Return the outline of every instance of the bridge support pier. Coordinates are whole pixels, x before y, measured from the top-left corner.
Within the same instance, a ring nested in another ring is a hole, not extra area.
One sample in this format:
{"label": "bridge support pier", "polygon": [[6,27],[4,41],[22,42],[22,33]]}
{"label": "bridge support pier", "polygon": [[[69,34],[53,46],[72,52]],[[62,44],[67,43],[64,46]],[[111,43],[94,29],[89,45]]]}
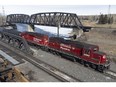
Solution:
{"label": "bridge support pier", "polygon": [[35,28],[34,25],[29,24],[28,27],[28,31],[33,32],[34,32]]}
{"label": "bridge support pier", "polygon": [[60,25],[58,22],[57,33],[57,37],[59,37],[59,33]]}
{"label": "bridge support pier", "polygon": [[82,36],[84,32],[82,31],[84,30],[73,28],[73,30],[71,34],[69,35],[71,36],[75,36],[71,38],[74,40],[77,39],[80,37],[81,37],[81,34]]}

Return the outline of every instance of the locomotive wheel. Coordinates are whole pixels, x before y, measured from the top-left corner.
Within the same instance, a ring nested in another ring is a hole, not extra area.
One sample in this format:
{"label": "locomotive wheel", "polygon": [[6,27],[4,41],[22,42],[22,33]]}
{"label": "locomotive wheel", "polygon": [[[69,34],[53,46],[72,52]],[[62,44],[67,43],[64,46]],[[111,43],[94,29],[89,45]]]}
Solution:
{"label": "locomotive wheel", "polygon": [[48,48],[46,47],[45,46],[45,51],[48,52]]}
{"label": "locomotive wheel", "polygon": [[104,67],[102,66],[98,66],[98,70],[97,68],[98,71],[103,73],[104,71]]}
{"label": "locomotive wheel", "polygon": [[6,42],[7,42],[7,38],[8,37],[4,36],[3,41]]}
{"label": "locomotive wheel", "polygon": [[12,44],[13,46],[13,39],[10,38],[9,40],[9,44]]}
{"label": "locomotive wheel", "polygon": [[54,55],[56,55],[56,52],[52,50],[50,50],[50,54],[51,53]]}
{"label": "locomotive wheel", "polygon": [[41,46],[40,48],[44,51],[45,51],[45,47]]}
{"label": "locomotive wheel", "polygon": [[10,36],[8,39],[8,43],[10,43],[10,38],[11,40]]}
{"label": "locomotive wheel", "polygon": [[81,59],[79,63],[83,65],[84,63],[83,59],[82,61]]}
{"label": "locomotive wheel", "polygon": [[91,64],[91,66],[94,70],[95,69],[98,67],[94,64]]}
{"label": "locomotive wheel", "polygon": [[61,57],[61,54],[57,52],[57,56]]}
{"label": "locomotive wheel", "polygon": [[0,39],[4,38],[3,37],[1,33],[0,34]]}
{"label": "locomotive wheel", "polygon": [[5,40],[8,44],[10,39],[7,35],[5,39],[7,40]]}
{"label": "locomotive wheel", "polygon": [[52,51],[53,55],[57,55],[57,54],[54,50],[53,53]]}
{"label": "locomotive wheel", "polygon": [[88,61],[87,63],[85,60],[84,65],[85,67],[89,67]]}
{"label": "locomotive wheel", "polygon": [[76,62],[76,60],[77,59],[73,58],[73,62]]}
{"label": "locomotive wheel", "polygon": [[19,47],[21,50],[25,50],[24,44],[22,42]]}
{"label": "locomotive wheel", "polygon": [[17,40],[14,41],[14,46],[18,48],[19,48],[19,41]]}
{"label": "locomotive wheel", "polygon": [[2,41],[5,41],[5,36],[3,36],[2,39]]}
{"label": "locomotive wheel", "polygon": [[49,49],[48,52],[51,53],[51,49]]}

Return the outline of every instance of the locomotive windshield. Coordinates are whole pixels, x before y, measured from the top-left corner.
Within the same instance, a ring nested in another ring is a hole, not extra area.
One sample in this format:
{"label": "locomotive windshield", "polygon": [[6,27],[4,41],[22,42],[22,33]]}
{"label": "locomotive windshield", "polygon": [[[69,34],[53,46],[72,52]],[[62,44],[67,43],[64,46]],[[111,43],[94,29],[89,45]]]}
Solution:
{"label": "locomotive windshield", "polygon": [[84,55],[84,56],[88,56],[89,58],[90,54],[90,50],[86,49],[85,48]]}

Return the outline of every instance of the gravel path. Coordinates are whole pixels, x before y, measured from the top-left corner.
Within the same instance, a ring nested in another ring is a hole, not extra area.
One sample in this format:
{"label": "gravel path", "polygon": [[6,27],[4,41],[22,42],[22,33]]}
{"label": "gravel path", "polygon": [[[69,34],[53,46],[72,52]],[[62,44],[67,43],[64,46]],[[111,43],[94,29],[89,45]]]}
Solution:
{"label": "gravel path", "polygon": [[104,76],[104,75],[93,70],[88,69],[84,67],[74,63],[70,61],[67,61],[67,60],[54,55],[41,50],[37,50],[33,49],[35,51],[35,55],[34,56],[41,60],[46,62],[51,65],[71,75],[72,75],[77,78],[83,81],[90,82],[115,82],[116,80],[113,79],[109,77]]}

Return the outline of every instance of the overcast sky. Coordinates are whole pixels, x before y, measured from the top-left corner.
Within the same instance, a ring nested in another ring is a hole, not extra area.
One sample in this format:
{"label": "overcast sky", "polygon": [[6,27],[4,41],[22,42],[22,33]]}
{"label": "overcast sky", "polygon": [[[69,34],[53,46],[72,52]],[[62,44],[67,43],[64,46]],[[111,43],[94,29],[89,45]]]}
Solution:
{"label": "overcast sky", "polygon": [[[108,12],[109,5],[0,5],[0,13],[3,13],[2,7],[4,7],[5,13],[6,15],[9,14],[21,13],[24,14],[29,14],[29,15],[41,12],[65,12],[76,13],[78,15],[99,15],[100,13],[107,14]],[[110,5],[110,13],[112,13],[116,14],[116,5]]]}

